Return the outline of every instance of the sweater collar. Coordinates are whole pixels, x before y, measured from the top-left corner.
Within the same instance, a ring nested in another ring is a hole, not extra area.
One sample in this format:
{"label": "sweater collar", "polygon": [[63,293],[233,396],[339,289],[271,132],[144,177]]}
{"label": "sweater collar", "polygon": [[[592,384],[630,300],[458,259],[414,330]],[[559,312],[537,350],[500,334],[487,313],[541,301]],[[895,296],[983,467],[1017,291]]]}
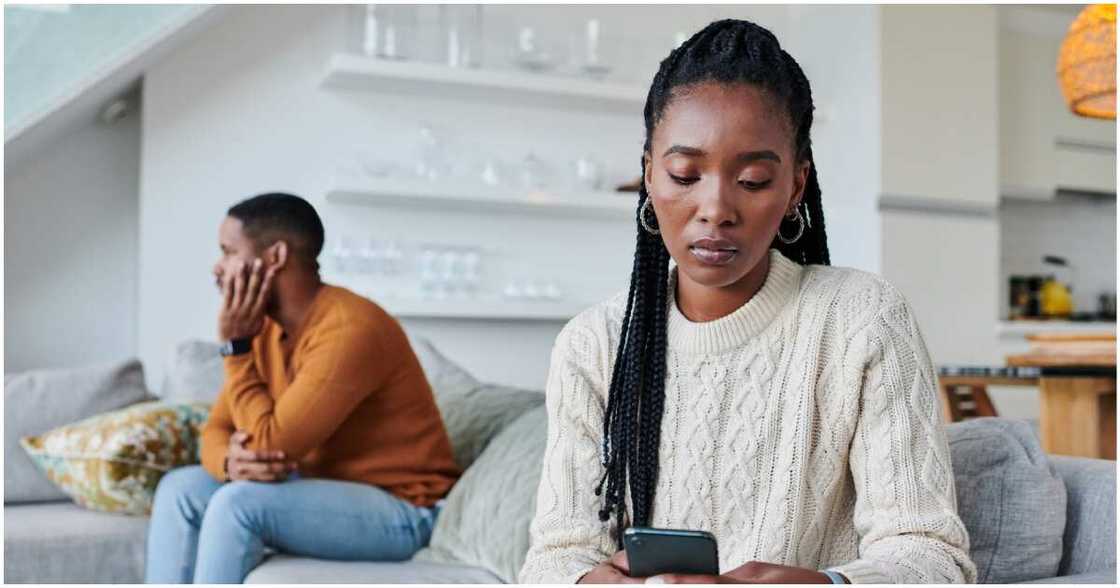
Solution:
{"label": "sweater collar", "polygon": [[677,267],[672,268],[669,279],[668,344],[670,348],[692,353],[715,353],[743,345],[768,326],[784,307],[795,299],[800,283],[802,266],[788,259],[775,249],[770,249],[770,267],[762,287],[744,304],[729,315],[708,322],[691,322],[678,308],[675,297],[677,276]]}

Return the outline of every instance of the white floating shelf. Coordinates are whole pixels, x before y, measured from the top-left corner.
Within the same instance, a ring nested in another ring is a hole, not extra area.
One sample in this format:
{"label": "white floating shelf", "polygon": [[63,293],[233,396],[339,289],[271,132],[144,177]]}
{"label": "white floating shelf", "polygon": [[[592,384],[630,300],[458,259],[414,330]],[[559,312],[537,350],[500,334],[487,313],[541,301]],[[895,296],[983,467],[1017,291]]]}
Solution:
{"label": "white floating shelf", "polygon": [[1101,333],[1116,333],[1116,322],[1048,320],[1017,320],[1015,321],[1001,321],[997,323],[997,336],[1011,338],[1017,337],[1022,338],[1029,334],[1046,333],[1080,332]]}
{"label": "white floating shelf", "polygon": [[430,300],[379,298],[375,292],[359,292],[376,302],[391,314],[399,318],[434,318],[480,320],[523,320],[546,321],[567,321],[592,305],[560,301],[496,300]]}
{"label": "white floating shelf", "polygon": [[546,214],[610,220],[631,220],[636,213],[637,194],[613,192],[558,192],[536,191],[519,193],[482,186],[476,187],[460,187],[411,181],[385,180],[361,185],[339,185],[329,190],[326,195],[327,202],[378,206],[407,207],[466,212],[498,212],[528,214]]}
{"label": "white floating shelf", "polygon": [[322,83],[323,87],[398,93],[444,98],[590,110],[641,115],[648,87],[541,73],[462,68],[412,61],[391,61],[344,53],[331,56]]}

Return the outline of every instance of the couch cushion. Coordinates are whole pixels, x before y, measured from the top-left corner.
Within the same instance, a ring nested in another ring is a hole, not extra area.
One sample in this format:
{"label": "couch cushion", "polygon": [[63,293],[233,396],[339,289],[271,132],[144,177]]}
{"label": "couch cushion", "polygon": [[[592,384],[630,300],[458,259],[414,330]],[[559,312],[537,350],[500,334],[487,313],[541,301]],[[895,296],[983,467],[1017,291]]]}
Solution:
{"label": "couch cushion", "polygon": [[165,400],[180,402],[204,402],[211,403],[217,398],[224,381],[224,369],[219,344],[211,341],[187,340],[175,346],[170,357],[159,395]]}
{"label": "couch cushion", "polygon": [[89,511],[69,502],[9,505],[4,508],[5,543],[4,548],[4,580],[8,583],[139,583],[143,581],[147,519]]}
{"label": "couch cushion", "polygon": [[461,395],[437,394],[436,401],[443,417],[457,463],[466,471],[483,454],[492,439],[529,410],[544,404],[544,395],[539,392],[497,385],[484,384]]}
{"label": "couch cushion", "polygon": [[971,556],[977,567],[979,583],[1010,583],[1057,575],[1066,515],[1066,492],[1064,484],[1054,471],[1028,423],[1024,421],[995,417],[972,419],[946,426],[957,493],[958,511],[970,535]]}
{"label": "couch cushion", "polygon": [[1115,576],[1117,539],[1116,526],[1116,487],[1117,465],[1116,461],[1052,455],[1050,461],[1065,483],[1067,491],[1067,518],[1063,549],[1063,557],[1058,571],[1062,575],[1075,575],[1110,569]]}
{"label": "couch cushion", "polygon": [[458,563],[483,567],[507,583],[515,583],[529,545],[529,525],[535,509],[535,502],[546,440],[547,414],[543,405],[523,415],[498,435],[453,488],[437,521],[429,547],[418,553],[414,560],[444,563]]}
{"label": "couch cushion", "polygon": [[326,584],[492,584],[500,582],[497,578],[485,570],[476,567],[411,561],[407,562],[352,562],[324,560],[283,555],[273,555],[249,574],[244,583],[249,584],[284,584],[303,583]]}
{"label": "couch cushion", "polygon": [[1115,567],[1113,567],[1071,575],[1066,575],[1050,578],[1044,578],[1021,582],[1025,584],[1073,584],[1084,585],[1088,584],[1115,585],[1117,582],[1117,571]]}
{"label": "couch cushion", "polygon": [[410,334],[410,341],[432,388],[448,434],[456,461],[464,470],[470,467],[483,452],[493,437],[528,410],[544,403],[543,393],[497,385],[480,383],[464,369],[444,356],[426,339]]}
{"label": "couch cushion", "polygon": [[138,359],[125,362],[72,369],[41,370],[5,376],[4,407],[4,479],[5,503],[48,501],[65,499],[66,495],[48,480],[21,448],[19,440],[25,436],[38,434],[101,413],[118,409],[151,398],[144,384],[143,370]]}

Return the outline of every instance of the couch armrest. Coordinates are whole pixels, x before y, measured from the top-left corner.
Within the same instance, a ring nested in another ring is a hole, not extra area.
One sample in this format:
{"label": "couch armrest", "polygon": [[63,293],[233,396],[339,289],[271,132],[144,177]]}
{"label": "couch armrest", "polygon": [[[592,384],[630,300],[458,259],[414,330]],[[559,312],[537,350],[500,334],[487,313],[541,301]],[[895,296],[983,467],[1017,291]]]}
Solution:
{"label": "couch armrest", "polygon": [[1111,568],[1091,571],[1072,575],[1038,579],[1026,581],[1020,583],[1027,584],[1116,584],[1117,579],[1116,568]]}

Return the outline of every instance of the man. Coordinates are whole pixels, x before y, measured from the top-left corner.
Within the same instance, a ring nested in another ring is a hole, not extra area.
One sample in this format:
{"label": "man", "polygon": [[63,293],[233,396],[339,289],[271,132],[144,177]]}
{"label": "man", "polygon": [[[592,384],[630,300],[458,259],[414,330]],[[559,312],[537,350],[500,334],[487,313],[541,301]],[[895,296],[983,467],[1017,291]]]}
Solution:
{"label": "man", "polygon": [[330,559],[379,561],[406,560],[427,543],[438,512],[437,504],[460,475],[432,391],[400,325],[379,306],[342,288],[321,283],[317,259],[324,242],[324,229],[313,207],[300,197],[275,193],[253,197],[230,208],[218,232],[222,254],[213,271],[223,297],[218,323],[226,379],[202,433],[202,465],[178,469],[164,476],[157,490],[149,533],[146,581],[156,583],[239,583],[264,558],[266,547],[284,553]]}

